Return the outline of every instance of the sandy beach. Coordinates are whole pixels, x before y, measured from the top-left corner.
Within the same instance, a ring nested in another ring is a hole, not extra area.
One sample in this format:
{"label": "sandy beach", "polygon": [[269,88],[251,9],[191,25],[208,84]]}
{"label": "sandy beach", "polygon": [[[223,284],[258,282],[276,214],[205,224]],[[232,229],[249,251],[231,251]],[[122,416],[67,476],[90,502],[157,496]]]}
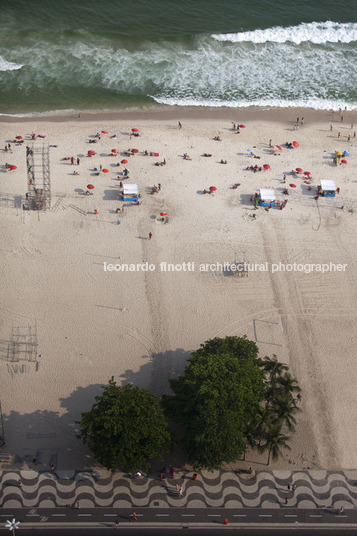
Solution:
{"label": "sandy beach", "polygon": [[[75,436],[75,421],[94,404],[94,398],[113,375],[121,383],[131,382],[160,394],[169,392],[168,379],[182,373],[190,353],[209,338],[246,335],[257,342],[262,356],[276,354],[279,360],[288,364],[302,387],[302,411],[291,443],[292,449],[270,467],[297,469],[349,469],[357,467],[356,369],[354,362],[356,343],[356,284],[357,144],[357,112],[343,112],[343,123],[338,113],[303,110],[172,110],[110,114],[31,118],[1,117],[0,164],[1,177],[0,212],[1,228],[1,333],[0,388],[6,443],[0,452],[11,454],[11,461],[1,463],[0,467],[47,468],[54,460],[60,469],[85,469],[95,465],[90,453]],[[27,186],[25,145],[49,143],[52,198],[50,211],[23,211]],[[123,213],[115,213],[124,204],[118,198],[122,170],[129,169],[128,183],[138,184],[142,205],[125,207]],[[289,199],[285,209],[255,210],[251,198],[261,188],[274,188],[278,201]],[[203,270],[201,265],[244,262],[261,266],[244,278],[218,269]],[[321,179],[333,179],[341,191],[335,198],[314,198]],[[153,270],[139,269],[132,271],[105,270],[105,265],[144,264],[155,266]],[[326,272],[273,268],[277,265],[328,265]],[[265,458],[255,455],[238,466],[264,467]],[[349,151],[348,164],[333,165],[335,151]],[[299,167],[311,173],[311,186],[304,182],[303,175],[293,176],[289,172]],[[270,170],[253,173],[247,166],[269,164]],[[284,143],[297,140],[299,148],[289,150]],[[124,157],[125,150],[138,148],[136,156]],[[13,140],[20,134],[26,142],[15,146]],[[231,122],[245,125],[237,135]],[[151,187],[160,183],[161,190],[152,196]],[[88,184],[94,184],[93,195],[85,195]],[[17,166],[16,171],[6,171],[6,162]],[[96,132],[108,131],[94,144]],[[45,136],[31,142],[31,132]],[[203,194],[211,185],[218,189],[212,194]],[[130,137],[133,128],[139,129],[140,137]],[[71,157],[80,158],[80,165],[71,165]],[[177,269],[168,271],[163,263],[174,264]],[[293,130],[298,116],[305,123]],[[331,269],[331,265],[346,265],[343,270]],[[160,156],[144,156],[145,149]],[[90,158],[86,155],[91,148],[97,153]],[[2,150],[10,142],[12,153]],[[110,172],[96,174],[100,166]],[[109,156],[113,148],[118,150],[118,156]],[[126,157],[128,164],[115,165]],[[261,157],[255,160],[247,150]],[[168,213],[163,222],[160,213]]]}

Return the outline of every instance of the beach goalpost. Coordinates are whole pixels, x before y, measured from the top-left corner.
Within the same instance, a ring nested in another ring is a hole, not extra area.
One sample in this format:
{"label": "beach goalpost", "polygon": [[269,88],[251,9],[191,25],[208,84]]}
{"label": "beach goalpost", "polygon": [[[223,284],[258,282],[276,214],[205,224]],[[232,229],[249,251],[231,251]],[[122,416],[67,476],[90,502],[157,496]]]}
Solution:
{"label": "beach goalpost", "polygon": [[26,208],[29,210],[37,210],[44,211],[51,208],[51,187],[50,170],[49,145],[44,143],[40,144],[33,143],[32,147],[28,147],[26,153],[27,175],[27,181]]}

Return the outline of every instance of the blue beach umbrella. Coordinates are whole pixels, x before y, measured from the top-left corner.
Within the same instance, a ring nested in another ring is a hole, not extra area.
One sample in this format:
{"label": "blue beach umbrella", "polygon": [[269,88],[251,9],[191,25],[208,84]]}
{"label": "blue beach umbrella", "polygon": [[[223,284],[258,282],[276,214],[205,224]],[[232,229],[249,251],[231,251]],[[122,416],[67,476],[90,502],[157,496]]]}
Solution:
{"label": "blue beach umbrella", "polygon": [[343,156],[350,156],[350,153],[348,151],[344,151],[343,154]]}
{"label": "blue beach umbrella", "polygon": [[247,149],[247,152],[252,153],[253,151],[251,149]]}

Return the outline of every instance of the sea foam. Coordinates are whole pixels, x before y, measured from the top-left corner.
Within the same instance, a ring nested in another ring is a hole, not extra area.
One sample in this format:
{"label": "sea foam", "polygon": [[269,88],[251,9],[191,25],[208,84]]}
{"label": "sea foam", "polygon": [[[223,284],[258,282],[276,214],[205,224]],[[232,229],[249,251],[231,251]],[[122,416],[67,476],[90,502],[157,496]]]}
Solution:
{"label": "sea foam", "polygon": [[265,29],[259,29],[252,31],[223,34],[213,34],[212,37],[218,41],[227,41],[235,43],[242,42],[262,43],[271,42],[280,43],[291,42],[297,44],[304,42],[310,42],[315,44],[336,43],[348,43],[357,41],[357,23],[340,23],[328,21],[326,22],[320,22],[302,23],[296,26],[282,27],[279,26]]}
{"label": "sea foam", "polygon": [[0,71],[9,71],[21,69],[23,66],[24,65],[12,62],[7,61],[0,56]]}

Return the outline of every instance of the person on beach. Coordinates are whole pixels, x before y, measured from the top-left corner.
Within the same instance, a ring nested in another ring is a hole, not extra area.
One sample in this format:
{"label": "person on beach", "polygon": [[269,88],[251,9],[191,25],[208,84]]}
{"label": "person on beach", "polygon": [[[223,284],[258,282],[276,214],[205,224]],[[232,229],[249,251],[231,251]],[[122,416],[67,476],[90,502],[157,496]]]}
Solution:
{"label": "person on beach", "polygon": [[149,239],[150,241],[152,237],[152,233],[150,232],[149,232]]}
{"label": "person on beach", "polygon": [[182,125],[180,121],[178,121],[178,127],[180,131],[182,127]]}

